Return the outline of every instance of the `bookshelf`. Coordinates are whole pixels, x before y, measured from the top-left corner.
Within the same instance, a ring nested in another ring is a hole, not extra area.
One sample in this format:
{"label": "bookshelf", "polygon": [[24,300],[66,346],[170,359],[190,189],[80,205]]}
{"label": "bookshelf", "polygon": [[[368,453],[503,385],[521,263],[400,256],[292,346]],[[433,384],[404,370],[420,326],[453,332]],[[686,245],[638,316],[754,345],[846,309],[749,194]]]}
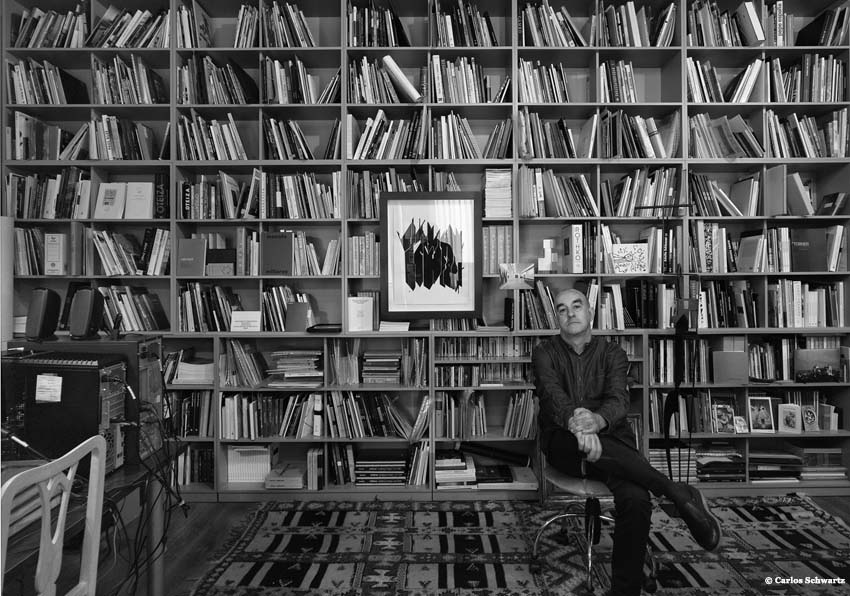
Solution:
{"label": "bookshelf", "polygon": [[[792,360],[795,347],[848,346],[846,238],[836,262],[802,262],[781,252],[847,228],[846,212],[805,215],[798,196],[811,196],[814,210],[835,193],[850,191],[850,156],[847,145],[850,45],[846,32],[835,45],[820,43],[819,27],[840,3],[791,1],[751,3],[766,42],[752,45],[753,25],[735,34],[740,2],[476,2],[465,16],[482,45],[451,44],[445,24],[454,3],[414,2],[395,3],[396,20],[381,1],[374,21],[364,21],[365,4],[326,0],[278,5],[279,16],[260,5],[196,2],[202,10],[184,10],[182,0],[116,1],[114,7],[150,11],[149,47],[115,47],[121,32],[105,47],[17,47],[12,36],[24,11],[56,11],[74,32],[76,2],[62,0],[13,0],[3,4],[3,130],[34,120],[49,142],[24,145],[8,132],[3,148],[3,214],[15,216],[16,241],[34,254],[15,265],[15,316],[24,315],[31,289],[45,286],[65,295],[71,283],[111,287],[110,300],[142,309],[127,328],[164,336],[164,350],[212,364],[213,374],[169,385],[189,450],[181,469],[184,496],[194,500],[352,497],[440,498],[433,474],[434,455],[463,441],[478,449],[531,455],[535,445],[520,421],[506,422],[507,413],[527,409],[531,345],[554,332],[542,311],[536,321],[529,311],[535,291],[499,290],[498,263],[537,264],[547,238],[561,246],[567,229],[581,231],[579,268],[538,271],[535,279],[554,293],[580,283],[598,290],[597,331],[624,345],[632,366],[632,413],[639,416],[641,450],[651,456],[661,445],[657,416],[659,398],[671,390],[672,308],[691,309],[688,390],[698,400],[725,399],[743,416],[750,396],[823,401],[839,410],[839,430],[729,434],[693,429],[679,438],[701,453],[735,449],[749,471],[752,455],[790,440],[807,448],[840,450],[840,464],[850,468],[850,381],[795,381]],[[456,190],[484,192],[487,170],[507,170],[513,195],[510,213],[483,214],[484,236],[494,249],[482,279],[484,328],[449,327],[436,320],[404,331],[350,331],[348,297],[373,295],[381,288],[373,239],[379,232],[379,190]],[[408,440],[371,431],[331,436],[336,397],[364,408],[391,407],[413,427],[425,401],[428,424],[416,446],[428,477],[386,486],[353,483],[336,463],[366,449],[407,450]],[[228,481],[228,456],[237,447],[268,447],[283,462],[323,461],[324,489],[266,490],[258,480]],[[59,69],[80,82],[66,105],[20,102],[8,92],[10,66],[23,67]],[[317,353],[321,378],[317,384],[251,382],[250,355],[301,350]],[[342,333],[306,333],[303,308],[292,309],[290,330],[231,330],[228,312],[235,309],[281,314],[282,302],[299,294],[311,302],[316,323],[342,323]],[[100,188],[115,182],[151,183],[154,218],[92,217]],[[850,495],[850,478],[840,477],[759,483],[746,471],[742,482],[700,482],[710,494],[789,491]],[[151,252],[139,272],[105,275],[94,237],[125,238],[128,251]],[[397,382],[363,382],[364,356],[378,369],[384,353],[419,354],[420,376]],[[233,274],[178,269],[178,242],[195,236],[233,265]],[[766,378],[781,377],[768,382],[728,379],[712,354],[725,351],[768,364]],[[323,424],[321,436],[279,433],[288,406],[311,401]],[[792,308],[805,283],[815,305],[836,301],[827,318],[780,325],[776,306]],[[762,236],[764,264],[733,272],[727,251],[705,247]],[[147,94],[95,94],[92,69],[133,73]],[[67,234],[68,274],[46,275],[38,249],[46,234]],[[93,160],[87,142],[68,143],[82,129],[117,134],[139,146],[120,160],[104,141]],[[707,308],[719,295],[754,305],[746,322]],[[645,271],[624,268],[628,253],[606,242],[656,248]],[[535,498],[536,491],[455,489],[451,498]],[[778,139],[778,129],[794,134],[808,126],[820,131],[826,149]],[[224,406],[257,417],[256,427],[223,427]],[[381,121],[379,131],[401,131],[396,145],[360,142]],[[88,29],[111,9],[107,1],[89,2]],[[212,94],[190,77],[206,68],[220,89]],[[299,269],[281,259],[288,243],[305,254]],[[202,34],[184,36],[183,18],[201,23]],[[337,376],[351,350],[357,375]],[[545,81],[567,88],[547,93],[530,88]],[[75,200],[90,191],[91,205],[77,214]],[[502,329],[507,296],[514,330]],[[56,208],[34,200],[50,190]],[[17,202],[34,188],[27,211]],[[620,300],[637,326],[626,326]],[[401,75],[411,88],[392,87]],[[392,43],[404,31],[410,44]],[[195,320],[198,307],[212,314]],[[457,424],[447,417],[454,403]]]}

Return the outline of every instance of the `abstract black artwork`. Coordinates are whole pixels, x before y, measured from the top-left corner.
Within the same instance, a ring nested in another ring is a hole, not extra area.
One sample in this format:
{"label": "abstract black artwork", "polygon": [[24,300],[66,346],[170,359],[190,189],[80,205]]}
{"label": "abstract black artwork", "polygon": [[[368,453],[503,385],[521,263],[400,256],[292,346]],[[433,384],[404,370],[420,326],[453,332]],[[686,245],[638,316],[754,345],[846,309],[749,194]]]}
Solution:
{"label": "abstract black artwork", "polygon": [[478,283],[481,277],[481,249],[480,194],[460,192],[393,192],[381,194],[381,237],[387,240],[381,246],[381,317],[390,320],[412,320],[424,318],[465,317],[477,316],[480,311],[481,293]]}
{"label": "abstract black artwork", "polygon": [[463,263],[458,263],[453,246],[462,247],[462,232],[456,232],[450,224],[446,232],[441,232],[428,222],[421,220],[416,225],[412,219],[404,234],[399,234],[398,238],[404,251],[405,269],[405,283],[414,291],[419,285],[429,289],[436,283],[458,291],[463,282]]}

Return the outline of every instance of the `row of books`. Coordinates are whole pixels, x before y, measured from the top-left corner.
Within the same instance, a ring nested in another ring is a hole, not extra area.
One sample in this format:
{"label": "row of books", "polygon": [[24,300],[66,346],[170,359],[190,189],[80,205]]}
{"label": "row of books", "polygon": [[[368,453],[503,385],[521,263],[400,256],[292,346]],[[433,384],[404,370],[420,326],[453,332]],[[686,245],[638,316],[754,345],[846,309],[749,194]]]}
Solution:
{"label": "row of books", "polygon": [[[265,376],[266,364],[262,354],[255,349],[249,342],[233,339],[228,339],[224,344],[224,349],[219,357],[219,381],[221,387],[257,387],[262,385],[266,380]],[[225,302],[228,296],[224,295],[218,298],[220,302]]]}
{"label": "row of books", "polygon": [[199,483],[210,485],[214,484],[215,474],[215,459],[212,448],[193,444],[188,444],[177,456],[177,464],[174,468],[174,480],[177,485],[182,486]]}
{"label": "row of books", "polygon": [[[323,104],[338,103],[340,99],[339,70],[329,79],[323,88],[320,87],[320,78],[316,75],[310,74],[300,58],[282,60],[265,57],[262,64],[263,80],[263,95],[261,102],[271,104]],[[243,86],[250,87],[253,83],[246,73]]]}
{"label": "row of books", "polygon": [[260,271],[262,275],[295,276],[334,276],[339,274],[341,255],[339,238],[334,238],[328,241],[323,260],[320,262],[314,242],[308,238],[303,230],[291,231],[287,230],[275,231],[262,231],[261,236],[261,248]]}
{"label": "row of books", "polygon": [[346,44],[351,47],[411,47],[410,37],[403,22],[391,7],[363,6],[348,2],[346,10]]}
{"label": "row of books", "polygon": [[[599,125],[599,155],[603,158],[657,158],[662,159],[673,158],[678,154],[680,134],[680,112],[677,110],[665,117],[657,119],[651,116],[644,117],[636,114],[632,115],[622,110],[613,111],[605,110],[600,114]],[[592,157],[594,146],[594,137],[592,129],[589,133],[590,143],[586,157]],[[596,115],[589,120],[595,125]]]}
{"label": "row of books", "polygon": [[263,483],[271,470],[270,447],[261,445],[228,445],[226,451],[226,481],[232,484],[251,483]]}
{"label": "row of books", "polygon": [[729,117],[725,115],[713,119],[706,113],[692,115],[689,119],[689,130],[691,137],[690,150],[691,156],[696,158],[723,159],[730,159],[742,157],[753,158],[759,158],[764,157],[765,153],[764,147],[759,141],[752,127],[740,114]]}
{"label": "row of books", "polygon": [[539,217],[591,217],[601,215],[585,174],[556,174],[551,168],[532,168],[524,166],[519,169],[519,211],[520,217],[534,218]]}
{"label": "row of books", "polygon": [[362,276],[374,276],[380,274],[380,249],[381,243],[374,232],[368,231],[361,235],[357,235],[349,236],[347,240],[348,246],[348,256],[347,271],[349,275]]}
{"label": "row of books", "polygon": [[630,0],[618,6],[606,5],[598,0],[590,26],[597,26],[591,39],[591,44],[604,47],[669,47],[672,43],[675,31],[677,10],[675,3],[671,2],[653,14],[653,7],[646,5],[637,7],[634,1]]}
{"label": "row of books", "polygon": [[847,91],[845,85],[847,78],[847,63],[831,54],[825,55],[805,53],[799,62],[783,68],[780,59],[775,57],[770,60],[770,100],[777,102],[841,102],[847,100]]}
{"label": "row of books", "polygon": [[484,393],[466,391],[450,393],[438,390],[435,394],[434,407],[434,423],[433,434],[435,438],[459,439],[486,436],[487,432],[487,418]]}
{"label": "row of books", "polygon": [[509,98],[510,88],[510,76],[505,76],[501,83],[486,73],[484,69],[477,61],[475,57],[460,56],[451,61],[436,54],[432,54],[430,63],[432,81],[430,102],[459,104],[468,103],[503,103]]}
{"label": "row of books", "polygon": [[553,64],[544,64],[539,60],[533,61],[520,58],[518,69],[518,95],[520,103],[567,103],[571,102],[569,88],[572,77],[563,63]]}
{"label": "row of books", "polygon": [[264,116],[262,127],[264,136],[266,156],[283,161],[294,160],[314,160],[315,158],[298,121],[288,119],[284,120]]}
{"label": "row of books", "polygon": [[445,3],[441,5],[440,0],[434,0],[432,4],[433,18],[430,24],[433,43],[439,47],[492,47],[502,45],[497,38],[488,11],[481,12],[475,3]]}
{"label": "row of books", "polygon": [[83,48],[89,35],[87,12],[86,4],[78,4],[73,10],[69,9],[64,15],[54,10],[45,11],[37,7],[25,8],[19,13],[11,14],[11,34],[10,47],[19,48]]}
{"label": "row of books", "polygon": [[800,116],[794,113],[782,117],[771,109],[766,110],[766,119],[767,129],[766,133],[768,156],[786,158],[792,157],[813,158],[842,158],[850,154],[850,134],[848,134],[848,110],[846,107],[830,113],[828,117]]}
{"label": "row of books", "polygon": [[410,120],[402,118],[396,120],[390,119],[382,109],[378,109],[374,117],[367,117],[362,134],[357,133],[359,126],[354,115],[346,114],[349,144],[346,150],[346,156],[350,159],[360,160],[369,159],[412,159],[425,156],[429,131],[424,112],[415,112]]}
{"label": "row of books", "polygon": [[[397,64],[391,55],[385,55],[379,59],[371,59],[367,56],[363,56],[360,60],[353,61],[349,64],[348,91],[349,102],[354,104],[417,103],[422,100],[422,94]],[[427,79],[427,68],[424,66],[419,69],[420,80],[423,85]]]}
{"label": "row of books", "polygon": [[482,228],[482,274],[495,274],[499,272],[499,267],[501,263],[512,262],[513,232],[512,226],[508,225],[490,225]]}
{"label": "row of books", "polygon": [[[262,38],[264,47],[316,47],[316,42],[313,33],[303,12],[297,4],[273,0],[270,5],[266,3],[260,6],[263,18]],[[256,13],[252,11],[250,5],[243,4],[240,10],[238,22],[242,25],[237,28],[236,42],[233,47],[253,47],[256,40],[255,26],[249,26],[243,22],[257,17]]]}
{"label": "row of books", "polygon": [[179,104],[254,104],[259,102],[259,90],[257,85],[249,75],[233,60],[228,60],[226,64],[220,66],[212,56],[193,55],[186,58],[186,62],[177,68],[177,96]]}
{"label": "row of books", "polygon": [[522,337],[486,337],[476,338],[454,337],[444,337],[436,339],[435,352],[435,358],[451,360],[460,358],[469,359],[502,359],[525,358],[530,356],[533,345],[533,339]]}
{"label": "row of books", "polygon": [[484,176],[484,218],[510,218],[512,215],[512,195],[511,170],[504,168],[486,168]]}
{"label": "row of books", "polygon": [[180,437],[194,436],[199,437],[211,437],[215,436],[214,420],[212,406],[213,395],[211,390],[192,390],[188,391],[166,391],[164,406],[164,419],[168,420],[171,432]]}
{"label": "row of books", "polygon": [[434,369],[434,382],[437,386],[446,387],[467,387],[500,386],[526,383],[530,376],[530,367],[529,363],[509,362],[493,363],[469,364],[437,364]]}
{"label": "row of books", "polygon": [[97,286],[96,288],[104,297],[104,321],[109,329],[118,329],[122,332],[142,332],[168,330],[170,326],[165,310],[157,294],[150,291],[145,287],[122,285],[112,285],[108,286]]}
{"label": "row of books", "polygon": [[528,107],[523,107],[518,115],[518,151],[521,157],[529,159],[540,158],[554,158],[587,159],[591,157],[595,143],[597,116],[596,113],[586,120],[579,131],[572,131],[564,118],[557,120],[543,120],[538,113],[529,111]]}
{"label": "row of books", "polygon": [[[73,166],[68,168],[62,168],[58,174],[23,174],[9,171],[6,181],[7,194],[13,206],[16,218],[21,219],[87,219],[93,216],[91,208],[91,181],[88,172]],[[160,177],[156,182],[163,185],[162,190],[164,195],[164,179]],[[106,207],[106,194],[104,190],[101,203]]]}
{"label": "row of books", "polygon": [[[710,368],[708,363],[712,353],[707,339],[687,339],[684,343],[683,361],[692,364],[685,367],[683,383],[688,384],[709,382]],[[649,342],[650,382],[654,384],[672,384],[674,380],[674,339],[653,339]]]}
{"label": "row of books", "polygon": [[208,122],[205,118],[199,115],[196,110],[192,109],[191,116],[179,115],[177,124],[178,158],[184,160],[247,160],[248,158],[238,129],[231,113],[227,113],[227,121],[220,121],[214,118]]}
{"label": "row of books", "polygon": [[338,195],[340,173],[334,172],[331,176],[331,184],[326,184],[312,172],[300,172],[289,174],[279,174],[254,168],[249,182],[239,180],[229,173],[219,170],[217,178],[212,179],[205,174],[199,175],[194,182],[187,180],[183,182],[183,198],[179,215],[183,219],[309,219],[339,218],[340,214]]}
{"label": "row of books", "polygon": [[767,284],[767,326],[783,328],[828,327],[843,327],[845,322],[844,307],[844,282],[840,281],[831,283],[806,283],[800,280],[781,279]]}
{"label": "row of books", "polygon": [[[263,95],[261,99],[257,83],[233,60],[220,67],[211,56],[191,56],[178,70],[178,99],[181,104],[215,104],[222,105],[266,103],[277,104],[318,104],[339,102],[339,73],[336,73],[320,91],[318,77],[310,74],[300,59],[283,61],[266,57],[263,63]],[[832,55],[804,54],[800,62],[784,70],[778,57],[770,59],[769,78],[771,100],[784,102],[816,101],[821,102],[843,101],[846,64]],[[94,104],[147,104],[168,103],[163,78],[134,53],[130,55],[130,65],[119,55],[107,63],[92,55],[91,73]],[[89,104],[88,91],[82,81],[48,62],[29,59],[7,65],[10,82],[10,104]],[[498,91],[493,92],[488,75],[483,75],[474,58],[461,57],[451,64],[434,55],[434,103],[499,103],[505,100],[510,81],[507,76]],[[389,56],[384,56],[385,69],[365,58],[350,65],[350,99],[352,103],[382,103],[419,102],[421,95]],[[750,99],[765,61],[757,57],[721,88],[720,77],[710,61],[687,57],[688,97],[693,102],[720,102],[743,103]],[[520,59],[520,101],[530,103],[569,103],[568,74],[562,64],[548,66]]]}
{"label": "row of books", "polygon": [[758,11],[752,1],[746,0],[740,4],[733,10],[721,10],[714,0],[696,2],[689,5],[686,15],[687,21],[687,39],[688,45],[719,47],[759,46],[765,42],[765,34]]}
{"label": "row of books", "polygon": [[[140,104],[168,104],[168,94],[165,83],[161,75],[145,63],[139,55],[131,54],[128,62],[122,56],[115,56],[108,62],[92,55],[91,60],[92,93],[93,103],[106,105],[111,104],[133,105]],[[66,103],[89,103],[68,97]]]}
{"label": "row of books", "polygon": [[[84,83],[64,70],[46,60],[39,62],[29,57],[16,63],[6,62],[6,73],[8,85],[8,96],[9,104],[65,104],[74,103],[85,104],[90,103],[87,89]],[[95,84],[98,80],[93,67],[92,74]]]}
{"label": "row of books", "polygon": [[189,282],[181,285],[178,295],[177,308],[178,330],[185,332],[214,332],[229,331],[231,324],[231,314],[233,310],[242,310],[239,295],[228,288],[218,285],[203,284],[199,282]]}
{"label": "row of books", "polygon": [[721,86],[720,77],[709,60],[702,61],[697,58],[688,56],[686,61],[688,88],[688,101],[695,103],[744,103],[750,101],[755,85],[764,66],[764,58],[755,58],[741,71],[723,86]]}
{"label": "row of books", "polygon": [[819,228],[790,228],[783,226],[761,230],[742,232],[737,240],[732,239],[729,230],[717,223],[698,220],[691,225],[692,271],[709,273],[746,272],[786,273],[815,271],[834,272],[846,269],[843,247],[845,243],[843,226],[836,225]]}
{"label": "row of books", "polygon": [[[355,170],[348,169],[347,174],[348,184],[346,196],[348,197],[348,214],[350,219],[377,219],[380,213],[379,198],[382,192],[394,192],[423,191],[423,186],[414,174],[405,175],[399,173],[395,167],[390,167],[383,171]],[[334,193],[335,197],[339,193]]]}

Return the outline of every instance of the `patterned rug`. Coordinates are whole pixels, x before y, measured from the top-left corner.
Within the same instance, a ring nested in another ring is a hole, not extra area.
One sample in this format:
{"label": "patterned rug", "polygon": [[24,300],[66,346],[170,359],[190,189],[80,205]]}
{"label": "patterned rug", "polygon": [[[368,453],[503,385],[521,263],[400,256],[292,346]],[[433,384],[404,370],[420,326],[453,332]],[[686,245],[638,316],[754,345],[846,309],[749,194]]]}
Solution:
{"label": "patterned rug", "polygon": [[[345,502],[272,502],[262,504],[243,527],[234,532],[234,540],[197,583],[191,596],[341,595],[346,596],[459,596],[568,595],[581,592],[584,575],[581,559],[583,532],[550,527],[541,542],[542,570],[531,572],[530,555],[533,537],[540,524],[555,511],[531,502]],[[708,554],[694,543],[680,518],[672,517],[663,506],[654,508],[651,541],[658,566],[658,596],[850,594],[850,586],[833,583],[839,579],[850,581],[850,527],[826,513],[805,496],[749,498],[716,498],[709,503],[725,529],[720,549]],[[603,594],[609,586],[611,535],[607,528],[596,551],[596,594]]]}

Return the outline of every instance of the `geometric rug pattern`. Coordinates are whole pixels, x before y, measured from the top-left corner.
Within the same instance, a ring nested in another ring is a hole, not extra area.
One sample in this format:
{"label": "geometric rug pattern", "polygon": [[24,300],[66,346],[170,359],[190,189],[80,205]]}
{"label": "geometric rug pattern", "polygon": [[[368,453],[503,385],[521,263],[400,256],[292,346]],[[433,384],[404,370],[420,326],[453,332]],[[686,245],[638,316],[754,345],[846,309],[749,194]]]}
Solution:
{"label": "geometric rug pattern", "polygon": [[[235,532],[226,550],[218,555],[192,592],[192,596],[267,596],[285,594],[308,596],[433,596],[564,596],[583,593],[583,533],[577,519],[547,530],[540,544],[540,571],[532,573],[531,547],[537,527],[557,509],[534,502],[507,501],[435,502],[381,501],[363,502],[335,501],[327,502],[264,502]],[[658,596],[728,596],[816,594],[850,594],[850,586],[834,583],[839,579],[850,580],[850,528],[821,509],[803,494],[781,497],[740,498],[732,497],[709,499],[709,505],[723,526],[723,539],[717,551],[705,552],[696,545],[682,522],[666,506],[655,504],[650,541],[657,561]],[[603,527],[601,542],[595,549],[595,594],[604,594],[610,584],[611,527]]]}

